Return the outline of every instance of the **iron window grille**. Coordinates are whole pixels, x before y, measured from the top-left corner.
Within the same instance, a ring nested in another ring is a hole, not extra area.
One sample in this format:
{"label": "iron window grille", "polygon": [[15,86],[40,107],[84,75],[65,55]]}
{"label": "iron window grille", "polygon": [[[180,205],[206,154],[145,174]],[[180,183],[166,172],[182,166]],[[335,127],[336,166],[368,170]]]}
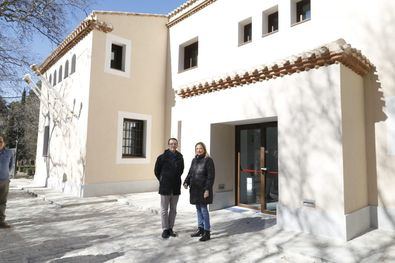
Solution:
{"label": "iron window grille", "polygon": [[131,157],[144,157],[144,151],[143,147],[144,143],[144,121],[140,120],[128,119],[124,119],[123,125],[122,148],[122,157],[130,158]]}

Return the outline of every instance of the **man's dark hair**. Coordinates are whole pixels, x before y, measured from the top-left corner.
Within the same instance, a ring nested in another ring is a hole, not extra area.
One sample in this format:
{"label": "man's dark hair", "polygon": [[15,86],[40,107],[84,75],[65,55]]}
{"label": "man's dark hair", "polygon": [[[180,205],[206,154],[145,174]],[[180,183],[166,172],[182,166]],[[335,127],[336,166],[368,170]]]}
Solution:
{"label": "man's dark hair", "polygon": [[169,138],[168,141],[168,145],[172,139],[173,140],[177,142],[178,144],[178,140],[175,138]]}

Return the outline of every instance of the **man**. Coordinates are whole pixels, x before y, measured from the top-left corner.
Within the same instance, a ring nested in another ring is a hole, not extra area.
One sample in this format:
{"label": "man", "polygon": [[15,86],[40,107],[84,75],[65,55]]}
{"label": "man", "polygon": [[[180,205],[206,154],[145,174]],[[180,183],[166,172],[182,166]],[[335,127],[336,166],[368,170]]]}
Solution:
{"label": "man", "polygon": [[10,175],[10,171],[12,167],[13,159],[12,161],[13,156],[12,152],[8,149],[5,148],[5,144],[4,137],[0,135],[0,228],[10,228],[11,226],[5,222],[5,214],[7,198],[9,189]]}
{"label": "man", "polygon": [[176,237],[177,235],[173,230],[176,214],[176,210],[179,197],[181,193],[181,178],[184,168],[184,162],[182,154],[177,151],[178,145],[178,140],[174,138],[170,138],[168,141],[168,149],[156,159],[154,172],[159,182],[159,193],[161,196],[161,219],[163,232],[162,233],[162,238]]}

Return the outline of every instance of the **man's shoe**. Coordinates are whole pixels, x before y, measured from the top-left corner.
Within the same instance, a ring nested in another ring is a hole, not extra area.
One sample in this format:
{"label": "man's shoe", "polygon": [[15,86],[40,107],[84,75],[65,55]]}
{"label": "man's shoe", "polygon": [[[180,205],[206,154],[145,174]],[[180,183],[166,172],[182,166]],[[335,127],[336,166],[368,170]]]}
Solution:
{"label": "man's shoe", "polygon": [[172,229],[171,227],[169,230],[169,235],[172,237],[176,237],[177,235]]}
{"label": "man's shoe", "polygon": [[199,237],[203,235],[204,231],[205,230],[201,227],[199,227],[195,233],[191,234],[191,237]]}
{"label": "man's shoe", "polygon": [[3,229],[7,228],[11,228],[11,225],[8,224],[4,222],[1,222],[0,224],[0,228],[4,228]]}
{"label": "man's shoe", "polygon": [[162,234],[162,238],[166,239],[170,237],[170,233],[168,229],[164,229],[166,230],[163,230]]}
{"label": "man's shoe", "polygon": [[200,241],[205,241],[210,240],[210,231],[204,230],[204,234],[203,235],[199,240]]}

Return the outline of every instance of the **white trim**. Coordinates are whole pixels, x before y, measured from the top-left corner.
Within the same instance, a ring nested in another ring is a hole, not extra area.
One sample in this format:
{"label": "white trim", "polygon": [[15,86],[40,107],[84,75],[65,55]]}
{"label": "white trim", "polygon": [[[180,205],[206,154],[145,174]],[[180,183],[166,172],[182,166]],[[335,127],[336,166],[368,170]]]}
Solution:
{"label": "white trim", "polygon": [[[112,34],[106,34],[105,56],[105,60],[104,71],[107,73],[113,74],[124,77],[130,78],[131,57],[131,40],[126,39]],[[110,67],[111,61],[111,48],[112,44],[115,44],[125,46],[124,59],[124,63],[125,63],[124,67],[124,71],[117,70]]]}
{"label": "white trim", "polygon": [[350,240],[368,231],[371,227],[371,211],[370,206],[367,206],[351,213],[345,215],[346,223],[346,240]]}
{"label": "white trim", "polygon": [[[151,147],[151,138],[152,116],[150,115],[128,112],[118,111],[117,134],[116,158],[116,164],[146,164],[150,163]],[[142,120],[145,122],[144,139],[144,144],[145,158],[122,158],[122,140],[123,120],[125,119],[131,119]]]}
{"label": "white trim", "polygon": [[81,186],[82,192],[82,197],[88,197],[108,195],[119,194],[137,193],[148,192],[155,192],[158,188],[158,184],[157,180],[145,180],[143,181],[137,181],[115,182],[106,183],[86,184]]}

